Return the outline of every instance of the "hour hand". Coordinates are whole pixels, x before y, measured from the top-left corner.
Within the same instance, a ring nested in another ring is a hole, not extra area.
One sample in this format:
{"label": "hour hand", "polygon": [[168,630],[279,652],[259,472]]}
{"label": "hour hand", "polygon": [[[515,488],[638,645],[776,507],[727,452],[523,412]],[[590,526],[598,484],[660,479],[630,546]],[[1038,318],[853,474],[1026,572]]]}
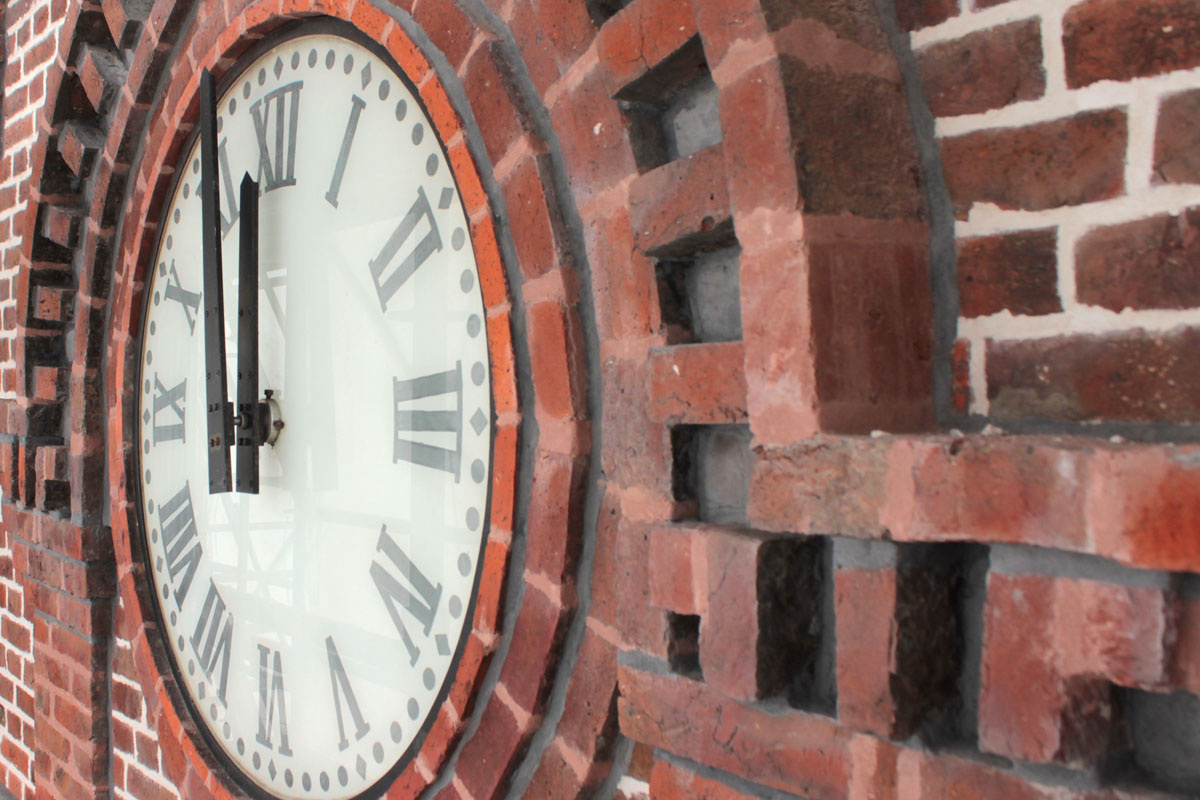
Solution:
{"label": "hour hand", "polygon": [[237,492],[257,494],[259,490],[259,447],[265,440],[266,408],[260,409],[258,399],[258,211],[259,185],[247,173],[243,179],[240,192],[240,223],[238,297],[237,407],[236,472]]}
{"label": "hour hand", "polygon": [[216,101],[214,84],[210,73],[205,69],[200,78],[201,108],[201,185],[201,209],[202,239],[207,432],[210,494],[230,492],[232,487],[229,447],[233,442],[232,406],[228,400],[224,322],[223,282],[217,166]]}

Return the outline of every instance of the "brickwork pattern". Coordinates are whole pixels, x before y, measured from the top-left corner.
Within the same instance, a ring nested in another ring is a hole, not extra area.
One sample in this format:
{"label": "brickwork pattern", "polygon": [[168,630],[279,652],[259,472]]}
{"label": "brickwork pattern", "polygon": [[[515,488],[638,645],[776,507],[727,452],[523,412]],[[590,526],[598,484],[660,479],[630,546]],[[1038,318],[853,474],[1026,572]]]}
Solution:
{"label": "brickwork pattern", "polygon": [[[59,64],[29,162],[36,213],[24,213],[13,286],[13,392],[0,464],[9,547],[0,549],[4,664],[0,665],[1,755],[8,787],[24,797],[231,798],[186,725],[147,618],[130,501],[120,480],[131,440],[123,406],[151,226],[118,225],[161,203],[171,157],[195,115],[196,65],[226,67],[258,37],[285,21],[316,12],[348,19],[389,49],[416,80],[452,155],[480,256],[499,425],[489,562],[463,673],[418,758],[387,792],[389,798],[577,797],[612,784],[616,798],[750,798],[774,791],[829,800],[1019,797],[1102,800],[1187,791],[1186,782],[1156,762],[1136,721],[1168,700],[1186,710],[1199,692],[1200,448],[1075,437],[933,434],[929,194],[944,189],[954,206],[960,304],[953,387],[959,412],[995,420],[1193,422],[1193,320],[1198,92],[1195,9],[1180,0],[896,0],[936,123],[945,187],[928,186],[887,22],[870,0],[380,0],[203,0],[199,3],[69,3]],[[430,37],[438,55],[415,46],[405,13]],[[448,84],[462,86],[471,123],[448,101]]]}
{"label": "brickwork pattern", "polygon": [[1200,412],[1176,394],[1187,331],[1200,323],[1198,304],[1189,290],[1197,262],[1189,248],[1200,191],[1194,167],[1185,165],[1195,152],[1200,60],[1185,39],[1198,23],[1192,3],[1121,0],[1056,0],[1052,2],[952,3],[932,14],[933,4],[902,0],[930,109],[935,116],[959,248],[959,346],[968,355],[960,369],[959,413],[984,416],[1001,424],[1037,419],[1060,422],[1195,423]]}

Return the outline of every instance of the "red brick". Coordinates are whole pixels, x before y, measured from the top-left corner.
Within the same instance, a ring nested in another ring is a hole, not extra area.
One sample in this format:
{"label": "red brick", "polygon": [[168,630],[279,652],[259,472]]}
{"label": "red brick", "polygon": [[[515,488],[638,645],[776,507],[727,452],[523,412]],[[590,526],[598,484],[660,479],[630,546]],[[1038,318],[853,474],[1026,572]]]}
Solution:
{"label": "red brick", "polygon": [[990,315],[1006,310],[1016,314],[1038,315],[1062,311],[1057,282],[1057,230],[1049,229],[960,240],[958,247],[958,278],[961,316],[969,318]]}
{"label": "red brick", "polygon": [[844,725],[886,737],[893,736],[896,710],[891,690],[893,648],[896,636],[894,619],[896,604],[896,575],[893,569],[839,569],[836,573],[835,607],[836,617],[838,719]]}
{"label": "red brick", "polygon": [[473,21],[453,3],[447,3],[442,0],[418,0],[413,11],[413,19],[431,39],[433,43],[446,58],[452,68],[457,70],[466,56],[478,30]]}
{"label": "red brick", "polygon": [[513,645],[510,649],[501,672],[500,680],[516,703],[527,712],[534,713],[540,711],[542,702],[560,655],[562,640],[566,632],[564,610],[560,603],[548,597],[535,587],[527,586],[517,617],[513,634]]}
{"label": "red brick", "polygon": [[520,0],[512,5],[512,15],[508,22],[508,27],[514,38],[530,76],[540,96],[544,96],[549,88],[561,77],[563,69],[560,64],[547,35],[542,28],[540,19],[536,16],[530,4],[524,0]]}
{"label": "red brick", "polygon": [[779,65],[787,100],[793,157],[805,214],[836,215],[847,213],[873,219],[921,220],[926,217],[925,201],[920,186],[918,155],[908,107],[901,85],[892,78],[859,73],[838,73],[824,67],[811,65],[784,55]]}
{"label": "red brick", "polygon": [[617,653],[615,647],[589,629],[578,652],[563,710],[556,732],[570,748],[591,760],[603,755],[608,745],[616,739],[616,687]]}
{"label": "red brick", "polygon": [[635,180],[630,189],[629,206],[636,247],[642,252],[652,255],[694,251],[698,242],[715,236],[719,226],[730,219],[729,199],[725,183],[724,159],[721,146],[714,146],[651,171]]}
{"label": "red brick", "polygon": [[1020,760],[1087,766],[1107,748],[1114,722],[1110,683],[1148,689],[1161,684],[1168,666],[1164,637],[1170,625],[1165,599],[1160,591],[1042,576],[1013,576],[993,573],[989,578],[980,703],[980,748]]}
{"label": "red brick", "polygon": [[980,131],[942,141],[942,151],[947,184],[957,216],[965,215],[974,203],[987,202],[1009,209],[1038,210],[1108,199],[1123,194],[1127,130],[1125,111],[1119,110],[1084,113],[1070,118],[1019,128]]}
{"label": "red brick", "polygon": [[650,601],[653,605],[679,614],[696,615],[705,610],[708,598],[707,591],[708,572],[705,556],[703,528],[688,526],[655,528],[651,533],[649,557],[651,594]]}
{"label": "red brick", "polygon": [[747,418],[743,356],[743,345],[739,342],[684,345],[654,349],[650,357],[650,415],[655,422],[698,424],[717,424],[742,422]]}
{"label": "red brick", "polygon": [[719,86],[719,107],[726,169],[731,205],[743,247],[766,244],[747,241],[748,215],[763,208],[795,210],[803,205],[793,152],[792,130],[783,78],[773,61],[743,71],[730,83]]}
{"label": "red brick", "polygon": [[542,180],[549,167],[547,157],[531,156],[522,160],[503,181],[504,204],[509,216],[511,233],[522,273],[529,279],[535,278],[559,266],[558,227],[562,224],[557,219],[557,213],[547,204],[547,196],[554,196]]}
{"label": "red brick", "polygon": [[[934,25],[958,14],[959,4],[957,0],[896,0],[896,13],[901,25],[907,30],[912,31],[920,28]],[[977,5],[982,3],[977,0]]]}
{"label": "red brick", "polygon": [[696,23],[690,0],[643,0],[626,6],[606,22],[597,39],[597,48],[601,63],[611,74],[614,88],[618,89],[645,75],[696,35]]}
{"label": "red brick", "polygon": [[547,800],[566,800],[580,796],[583,786],[575,771],[565,759],[556,739],[543,753],[538,767],[525,791],[525,796],[543,798]]}
{"label": "red brick", "polygon": [[[896,796],[898,800],[925,800],[929,798],[963,800],[1051,800],[1062,796],[1063,792],[1060,788],[1041,787],[1001,769],[976,762],[947,755],[931,756],[916,750],[902,750],[899,754],[898,772],[904,776],[902,787]],[[1092,800],[1111,800],[1112,794],[1086,791],[1075,796]]]}
{"label": "red brick", "polygon": [[522,733],[513,714],[494,694],[484,712],[477,731],[464,745],[458,760],[459,766],[456,773],[473,798],[490,797],[506,773],[509,762],[521,747],[526,737]]}
{"label": "red brick", "polygon": [[1091,0],[1068,9],[1063,22],[1063,43],[1066,60],[1067,81],[1069,88],[1077,88],[1105,79],[1122,81],[1200,65],[1200,51],[1194,45],[1200,34],[1200,9],[1190,0],[1157,0],[1153,3],[1134,0]]}
{"label": "red brick", "polygon": [[754,800],[754,796],[742,793],[714,779],[702,777],[691,771],[664,761],[657,761],[651,774],[650,785],[650,793],[653,798],[664,800]]}
{"label": "red brick", "polygon": [[539,449],[534,466],[531,488],[526,556],[526,569],[546,576],[556,583],[563,583],[574,571],[582,538],[581,532],[582,518],[585,497],[586,465],[581,460]]}
{"label": "red brick", "polygon": [[1161,102],[1156,131],[1154,173],[1153,177],[1156,182],[1171,183],[1200,183],[1200,90],[1177,94],[1167,97]]}
{"label": "red brick", "polygon": [[539,22],[544,35],[545,46],[559,62],[564,72],[583,55],[596,35],[596,30],[585,5],[573,0],[528,0],[534,16]]}
{"label": "red brick", "polygon": [[1181,328],[1165,333],[1149,333],[1141,329],[1102,336],[1064,336],[1025,342],[989,342],[987,357],[987,382],[992,417],[1002,420],[1037,418],[1064,421],[1104,420],[1148,422],[1200,422],[1200,372],[1192,355],[1200,344],[1200,328]]}
{"label": "red brick", "polygon": [[631,175],[638,174],[627,134],[627,123],[616,104],[612,101],[601,70],[594,69],[559,98],[551,109],[552,123],[557,133],[568,175],[570,187],[580,208],[584,210],[590,201]]}
{"label": "red brick", "polygon": [[1045,89],[1045,74],[1042,64],[1040,21],[1036,18],[990,29],[955,40],[930,46],[919,54],[918,61],[927,100],[934,117],[944,117],[983,112],[1016,102],[1041,98]]}
{"label": "red brick", "polygon": [[656,301],[654,266],[648,258],[635,251],[627,208],[616,208],[607,216],[594,216],[585,220],[584,235],[592,270],[597,327],[603,341],[645,339],[659,328],[659,308]]}
{"label": "red brick", "polygon": [[1076,276],[1078,297],[1081,302],[1118,311],[1125,309],[1184,309],[1200,306],[1200,208],[1194,208],[1175,216],[1159,216],[1124,224],[1091,230],[1079,241],[1076,251]]}
{"label": "red brick", "polygon": [[510,93],[511,86],[505,75],[499,50],[492,44],[487,43],[476,49],[462,68],[462,81],[483,137],[485,147],[492,163],[498,162],[524,131],[524,124]]}
{"label": "red brick", "polygon": [[801,712],[775,714],[737,703],[698,681],[671,675],[653,675],[622,666],[619,670],[621,731],[628,737],[767,786],[818,800],[843,800],[847,797],[850,774],[848,746],[849,734],[828,718]]}
{"label": "red brick", "polygon": [[969,340],[959,339],[954,344],[951,357],[951,388],[952,396],[951,403],[953,412],[963,417],[969,413],[972,400],[970,369],[970,354],[971,344]]}
{"label": "red brick", "polygon": [[[901,241],[889,241],[885,230],[875,242],[865,237],[856,241],[810,233],[809,256],[813,335],[811,347],[815,350],[818,409],[822,430],[865,434],[873,430],[901,431],[926,429],[931,425],[932,315],[927,246],[906,241],[907,235],[894,237]],[[778,348],[777,327],[768,339]],[[743,302],[743,320],[748,316]],[[764,319],[763,328],[772,325]]]}
{"label": "red brick", "polygon": [[708,572],[707,578],[708,594],[706,601],[707,613],[701,616],[700,637],[700,662],[706,683],[729,697],[749,702],[759,699],[758,674],[759,611],[757,592],[758,556],[762,538],[740,533],[726,533],[714,528],[705,535],[704,548]]}
{"label": "red brick", "polygon": [[582,365],[582,356],[577,347],[577,334],[568,328],[568,318],[562,306],[554,299],[532,305],[528,313],[528,325],[531,354],[533,386],[539,413],[555,419],[563,420],[575,418],[580,407],[580,394],[575,385]]}
{"label": "red brick", "polygon": [[643,361],[609,359],[605,362],[601,371],[603,423],[605,445],[601,453],[603,468],[608,479],[617,485],[639,487],[663,497],[669,497],[671,488],[671,463],[670,440],[666,426],[648,419],[646,387],[649,379],[648,365]]}

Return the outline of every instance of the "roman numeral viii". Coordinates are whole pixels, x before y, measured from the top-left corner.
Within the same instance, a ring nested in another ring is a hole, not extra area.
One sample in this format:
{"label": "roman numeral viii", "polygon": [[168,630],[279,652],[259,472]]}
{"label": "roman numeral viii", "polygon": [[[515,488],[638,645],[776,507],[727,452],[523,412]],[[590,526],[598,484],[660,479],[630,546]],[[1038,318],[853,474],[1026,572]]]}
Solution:
{"label": "roman numeral viii", "polygon": [[[405,460],[418,465],[440,470],[454,475],[456,483],[459,478],[461,460],[463,387],[460,361],[450,370],[405,380],[394,378],[394,462]],[[414,433],[429,434],[443,434],[437,440],[448,446],[451,438],[445,434],[453,434],[454,448],[412,440],[409,436]],[[440,396],[442,409],[414,408],[417,401],[423,401],[423,405]],[[444,408],[448,403],[452,404],[451,408]]]}
{"label": "roman numeral viii", "polygon": [[185,483],[184,487],[169,500],[159,506],[159,515],[168,570],[177,606],[182,607],[201,558],[202,548],[198,538],[190,492],[190,483]]}
{"label": "roman numeral viii", "polygon": [[434,586],[387,533],[385,524],[378,541],[377,551],[383,554],[390,563],[390,567],[377,560],[370,566],[370,575],[410,656],[410,665],[416,665],[420,655],[420,648],[414,641],[406,625],[402,609],[418,624],[424,636],[428,637],[437,613],[442,592],[442,584]]}
{"label": "roman numeral viii", "polygon": [[201,667],[212,682],[219,666],[218,697],[225,704],[227,683],[230,661],[234,620],[215,584],[210,579],[207,593],[191,639],[191,644],[199,659]]}
{"label": "roman numeral viii", "polygon": [[[178,440],[186,442],[185,421],[186,379],[171,389],[167,389],[160,381],[156,373],[154,380],[155,394],[153,401],[153,436],[155,444],[166,441]],[[163,413],[170,408],[171,414]]]}
{"label": "roman numeral viii", "polygon": [[[377,256],[369,262],[370,271],[382,309],[386,312],[388,303],[400,287],[434,254],[442,250],[442,243],[431,206],[423,188],[418,188],[418,198],[390,236]],[[428,227],[418,241],[410,245],[409,241],[417,229]]]}
{"label": "roman numeral viii", "polygon": [[295,185],[295,169],[300,93],[304,82],[298,81],[283,86],[269,93],[250,107],[259,150],[259,167],[258,180],[265,193],[281,187]]}
{"label": "roman numeral viii", "polygon": [[260,744],[273,749],[276,714],[278,713],[279,753],[288,756],[292,755],[288,740],[288,728],[283,676],[280,652],[259,644],[259,723],[256,739]]}

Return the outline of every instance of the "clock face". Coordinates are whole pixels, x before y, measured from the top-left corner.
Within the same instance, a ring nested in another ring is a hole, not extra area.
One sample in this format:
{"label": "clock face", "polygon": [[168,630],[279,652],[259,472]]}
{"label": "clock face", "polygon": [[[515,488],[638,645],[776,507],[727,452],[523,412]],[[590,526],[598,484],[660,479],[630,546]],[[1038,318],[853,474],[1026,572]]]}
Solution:
{"label": "clock face", "polygon": [[488,514],[492,415],[484,309],[466,216],[442,143],[414,90],[385,57],[353,39],[323,31],[279,40],[235,73],[218,101],[218,166],[228,372],[231,392],[236,381],[236,285],[240,220],[236,190],[246,172],[259,181],[259,386],[273,391],[284,426],[274,446],[261,447],[260,494],[209,494],[199,145],[175,165],[177,183],[166,210],[147,292],[138,392],[141,509],[149,570],[170,658],[193,715],[233,776],[253,793],[290,798],[356,797],[390,776],[413,754],[445,694],[470,620]]}

